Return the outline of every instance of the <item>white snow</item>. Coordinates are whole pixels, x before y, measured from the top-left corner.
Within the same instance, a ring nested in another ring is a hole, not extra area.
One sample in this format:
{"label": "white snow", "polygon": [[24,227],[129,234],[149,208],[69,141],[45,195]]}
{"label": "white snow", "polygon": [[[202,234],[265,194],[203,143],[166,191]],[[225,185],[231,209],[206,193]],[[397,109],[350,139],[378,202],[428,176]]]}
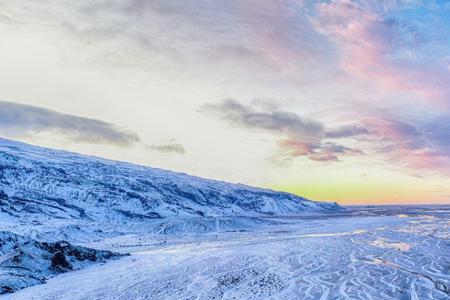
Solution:
{"label": "white snow", "polygon": [[[449,232],[450,207],[441,207],[439,213],[434,213],[433,223],[422,216],[431,214],[428,208],[386,208],[379,210],[359,208],[334,217],[300,218],[284,218],[282,222],[259,231],[200,234],[187,236],[157,235],[144,232],[107,238],[83,245],[91,247],[132,253],[131,255],[112,262],[56,276],[43,285],[37,285],[6,296],[5,299],[185,299],[415,299],[448,299],[450,283],[450,246],[448,240],[439,237]],[[394,213],[398,210],[404,210],[409,217],[399,217]],[[409,244],[408,250],[388,245]],[[372,242],[379,240],[390,247],[382,247]]]}

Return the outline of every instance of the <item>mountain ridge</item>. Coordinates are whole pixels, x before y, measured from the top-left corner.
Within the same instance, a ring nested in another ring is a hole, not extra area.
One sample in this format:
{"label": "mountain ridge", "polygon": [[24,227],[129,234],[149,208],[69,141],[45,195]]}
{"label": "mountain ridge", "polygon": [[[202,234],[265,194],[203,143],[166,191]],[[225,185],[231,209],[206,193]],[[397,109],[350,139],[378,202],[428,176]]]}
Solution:
{"label": "mountain ridge", "polygon": [[[13,144],[18,144],[23,146],[32,148],[50,150],[48,151],[64,153],[69,155],[73,155],[86,158],[87,159],[97,160],[114,164],[120,164],[126,166],[151,169],[151,170],[165,172],[171,174],[183,176],[187,176],[201,180],[219,183],[229,184],[239,186],[246,188],[254,189],[263,190],[270,192],[282,193],[291,195],[302,198],[307,199],[301,196],[288,192],[284,191],[276,190],[269,188],[255,186],[239,182],[232,182],[224,180],[210,178],[197,175],[190,174],[186,172],[180,171],[176,171],[158,167],[155,167],[143,164],[125,161],[106,158],[100,156],[80,153],[62,149],[52,148],[47,147],[43,146],[35,145],[20,141],[0,137],[0,150],[6,143],[11,143],[11,146],[16,146]],[[309,200],[316,202],[321,202],[333,204],[334,203],[338,204],[337,202],[331,201],[313,200]]]}
{"label": "mountain ridge", "polygon": [[337,203],[315,202],[289,193],[198,177],[183,173],[85,155],[61,150],[56,150],[0,138],[0,211],[16,217],[43,215],[50,218],[98,220],[146,220],[169,218],[210,217],[254,217],[286,215],[296,215],[308,212],[332,212],[342,209]]}

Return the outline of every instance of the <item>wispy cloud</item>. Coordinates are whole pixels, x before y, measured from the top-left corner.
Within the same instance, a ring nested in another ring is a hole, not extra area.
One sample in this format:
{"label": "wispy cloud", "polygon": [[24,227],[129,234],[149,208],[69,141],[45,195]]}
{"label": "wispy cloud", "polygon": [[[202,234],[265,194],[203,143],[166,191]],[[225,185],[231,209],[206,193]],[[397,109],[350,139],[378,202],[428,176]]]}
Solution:
{"label": "wispy cloud", "polygon": [[[340,55],[341,67],[350,74],[369,81],[375,86],[380,87],[380,92],[393,91],[410,93],[410,98],[417,100],[417,96],[423,101],[449,105],[450,90],[447,83],[450,79],[450,75],[446,62],[449,53],[442,53],[436,44],[434,46],[430,44],[431,34],[423,28],[423,22],[419,19],[396,17],[396,13],[401,14],[402,10],[410,8],[411,3],[407,1],[393,1],[389,4],[384,2],[337,0],[326,2],[317,3],[315,7],[317,12],[312,22],[316,30],[326,36],[334,42]],[[426,13],[415,15],[420,18],[426,17]],[[434,17],[439,20],[437,13]],[[438,34],[436,30],[433,34]],[[446,43],[443,39],[442,43]]]}
{"label": "wispy cloud", "polygon": [[96,144],[104,144],[124,147],[128,147],[136,145],[145,145],[147,148],[161,152],[185,153],[185,149],[181,144],[173,142],[167,144],[149,145],[144,144],[138,134],[124,129],[114,124],[100,120],[61,113],[50,109],[34,106],[5,101],[0,101],[0,131],[7,135],[16,137],[33,135],[43,133],[55,134],[66,138],[72,141],[77,142]]}
{"label": "wispy cloud", "polygon": [[361,125],[356,124],[354,125],[347,125],[331,129],[325,132],[326,137],[331,138],[343,138],[355,136],[360,135],[368,134],[369,132],[367,128]]}
{"label": "wispy cloud", "polygon": [[394,165],[400,165],[417,174],[417,172],[434,173],[445,175],[450,175],[450,125],[450,119],[446,117],[439,117],[426,121],[412,123],[382,116],[366,118],[363,122],[368,129],[369,127],[369,133],[366,137],[371,144],[374,151],[382,155],[386,158]]}
{"label": "wispy cloud", "polygon": [[[81,44],[83,49],[79,55],[88,54],[86,64],[105,64],[109,66],[131,66],[135,68],[161,67],[166,68],[181,68],[186,72],[211,72],[211,66],[227,69],[230,64],[243,72],[251,72],[259,71],[261,75],[276,71],[278,76],[283,73],[308,73],[311,78],[315,72],[320,73],[317,67],[319,60],[311,58],[322,57],[321,46],[316,41],[319,35],[312,30],[303,31],[308,25],[308,18],[299,18],[296,12],[303,6],[301,1],[259,1],[255,0],[237,1],[164,1],[118,0],[106,1],[100,0],[68,2],[61,3],[57,1],[44,0],[37,3],[30,1],[25,1],[12,6],[8,5],[0,6],[12,20],[22,25],[32,27],[51,34],[56,41],[61,37],[69,40],[59,48],[64,52],[72,46]],[[220,74],[235,76],[233,72]],[[296,84],[306,79],[296,80]]]}
{"label": "wispy cloud", "polygon": [[156,145],[148,145],[148,148],[154,150],[162,152],[173,153],[177,153],[182,154],[186,153],[186,151],[183,145],[179,143],[173,142],[169,143]]}
{"label": "wispy cloud", "polygon": [[353,149],[328,140],[333,139],[359,135],[367,133],[367,130],[357,125],[350,125],[333,129],[327,129],[319,122],[303,118],[296,113],[280,110],[275,107],[265,106],[266,110],[262,111],[250,106],[247,106],[233,99],[226,99],[216,104],[205,104],[201,107],[201,111],[206,113],[215,115],[220,119],[236,126],[251,129],[260,130],[283,136],[277,142],[282,154],[288,157],[296,157],[305,156],[313,160],[320,161],[337,161],[340,156],[355,155],[364,154],[361,150]]}
{"label": "wispy cloud", "polygon": [[293,157],[307,156],[310,159],[316,161],[338,161],[340,156],[344,156],[361,155],[365,153],[360,150],[351,148],[338,144],[331,142],[310,143],[306,143],[301,141],[297,139],[289,138],[278,140],[278,144],[284,156]]}

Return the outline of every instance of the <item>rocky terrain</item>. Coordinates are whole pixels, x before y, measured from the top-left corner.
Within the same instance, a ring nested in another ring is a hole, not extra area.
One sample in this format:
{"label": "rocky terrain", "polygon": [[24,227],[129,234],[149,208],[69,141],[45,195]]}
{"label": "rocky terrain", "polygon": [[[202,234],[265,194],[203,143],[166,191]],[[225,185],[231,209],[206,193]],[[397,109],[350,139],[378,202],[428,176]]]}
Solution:
{"label": "rocky terrain", "polygon": [[23,288],[40,283],[45,283],[46,279],[55,275],[66,272],[79,269],[100,262],[105,262],[111,259],[120,257],[122,255],[108,251],[95,250],[89,248],[71,245],[70,243],[63,241],[53,243],[41,242],[9,232],[0,232],[0,294],[11,293]]}

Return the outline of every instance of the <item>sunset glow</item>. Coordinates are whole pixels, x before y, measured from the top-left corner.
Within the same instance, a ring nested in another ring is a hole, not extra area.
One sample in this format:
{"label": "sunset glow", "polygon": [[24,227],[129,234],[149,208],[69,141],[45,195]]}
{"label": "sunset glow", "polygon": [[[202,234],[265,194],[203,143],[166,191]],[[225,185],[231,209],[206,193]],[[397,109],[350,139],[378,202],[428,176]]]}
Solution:
{"label": "sunset glow", "polygon": [[0,136],[41,145],[184,172],[203,177],[276,189],[319,200],[337,201],[343,204],[415,204],[450,203],[450,4],[446,1],[395,0],[390,1],[340,0],[319,1],[299,0],[166,1],[104,0],[86,1],[0,1]]}

